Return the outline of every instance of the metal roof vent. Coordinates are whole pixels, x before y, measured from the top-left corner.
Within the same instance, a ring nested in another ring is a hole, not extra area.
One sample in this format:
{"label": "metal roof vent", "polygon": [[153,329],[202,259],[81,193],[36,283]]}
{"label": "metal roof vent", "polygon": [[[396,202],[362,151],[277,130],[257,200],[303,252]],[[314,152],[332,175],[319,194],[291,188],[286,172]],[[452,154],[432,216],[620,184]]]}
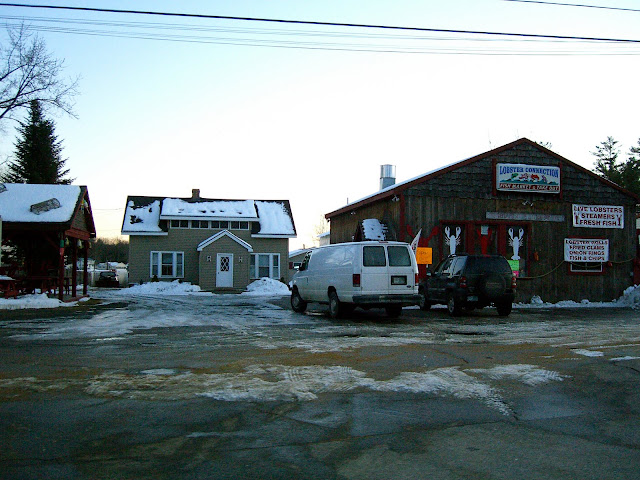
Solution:
{"label": "metal roof vent", "polygon": [[387,165],[381,165],[380,170],[380,191],[395,184],[396,176],[396,169],[395,165],[385,164]]}

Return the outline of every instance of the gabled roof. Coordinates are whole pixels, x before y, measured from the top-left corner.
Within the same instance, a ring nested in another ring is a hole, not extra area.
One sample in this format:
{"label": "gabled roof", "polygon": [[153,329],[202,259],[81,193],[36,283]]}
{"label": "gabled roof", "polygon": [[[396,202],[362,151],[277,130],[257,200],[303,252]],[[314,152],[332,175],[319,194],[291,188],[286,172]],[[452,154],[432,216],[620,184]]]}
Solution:
{"label": "gabled roof", "polygon": [[181,198],[128,196],[121,233],[125,235],[166,235],[167,231],[164,220],[200,220],[243,221],[256,222],[259,226],[258,230],[252,232],[252,237],[275,238],[292,238],[296,236],[295,226],[288,200],[235,200],[196,198]]}
{"label": "gabled roof", "polygon": [[444,166],[413,178],[393,185],[358,200],[340,208],[325,215],[326,219],[351,211],[355,208],[370,204],[382,199],[391,198],[402,193],[406,190],[410,188],[476,162],[501,153],[523,144],[532,146],[580,171],[595,178],[613,188],[635,199],[637,203],[640,203],[640,198],[631,192],[585,168],[526,138],[523,138],[497,148],[459,162]]}
{"label": "gabled roof", "polygon": [[237,243],[246,249],[250,253],[254,251],[251,245],[227,230],[224,230],[212,236],[200,243],[197,247],[197,251],[201,251],[208,246],[220,239],[224,237],[229,238]]}
{"label": "gabled roof", "polygon": [[44,184],[24,184],[0,183],[0,216],[5,224],[21,225],[25,227],[64,228],[70,228],[75,217],[84,206],[87,210],[87,227],[90,234],[95,237],[95,227],[90,208],[87,187],[74,185]]}

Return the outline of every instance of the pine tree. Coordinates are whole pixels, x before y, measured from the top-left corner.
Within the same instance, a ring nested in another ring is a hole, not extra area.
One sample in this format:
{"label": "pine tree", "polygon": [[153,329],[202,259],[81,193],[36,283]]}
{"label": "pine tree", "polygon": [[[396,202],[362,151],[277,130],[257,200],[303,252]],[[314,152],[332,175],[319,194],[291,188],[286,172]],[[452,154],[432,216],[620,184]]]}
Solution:
{"label": "pine tree", "polygon": [[66,159],[61,158],[62,146],[55,133],[55,127],[52,121],[45,118],[39,102],[35,100],[30,103],[29,117],[26,122],[20,122],[19,137],[16,144],[15,159],[9,165],[7,171],[2,178],[3,182],[14,183],[53,184],[70,184],[74,179],[64,178],[69,174],[69,169],[64,169]]}
{"label": "pine tree", "polygon": [[638,146],[634,146],[630,147],[628,161],[621,165],[622,186],[640,197],[640,138],[638,141]]}
{"label": "pine tree", "polygon": [[613,137],[609,136],[606,140],[602,142],[597,146],[595,152],[591,152],[597,159],[595,163],[595,171],[603,177],[617,184],[621,185],[621,179],[620,167],[617,162],[619,153],[618,142]]}

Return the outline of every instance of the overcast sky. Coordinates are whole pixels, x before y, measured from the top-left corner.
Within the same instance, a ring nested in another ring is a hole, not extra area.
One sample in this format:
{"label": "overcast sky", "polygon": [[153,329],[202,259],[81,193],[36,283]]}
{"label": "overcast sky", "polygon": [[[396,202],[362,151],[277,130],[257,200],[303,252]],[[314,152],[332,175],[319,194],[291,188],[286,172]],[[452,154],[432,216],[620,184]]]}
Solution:
{"label": "overcast sky", "polygon": [[[0,7],[0,20],[13,25],[23,20],[37,30],[54,56],[65,59],[66,76],[80,76],[80,94],[76,100],[77,119],[58,115],[53,117],[74,182],[88,187],[99,237],[118,237],[127,195],[189,197],[193,188],[199,188],[203,197],[219,199],[289,199],[299,236],[289,244],[292,249],[311,244],[314,229],[324,214],[377,191],[381,164],[396,165],[399,182],[523,137],[551,143],[553,151],[591,170],[593,149],[609,135],[620,141],[624,156],[640,137],[638,84],[640,77],[640,43],[568,41],[437,32],[322,26]],[[49,0],[23,3],[153,11],[457,30],[639,40],[640,7],[635,0],[583,1],[579,4],[610,7],[605,9],[500,0],[394,1],[357,0],[155,1],[96,0],[91,2]],[[12,154],[16,133],[9,127],[0,139],[0,162]]]}

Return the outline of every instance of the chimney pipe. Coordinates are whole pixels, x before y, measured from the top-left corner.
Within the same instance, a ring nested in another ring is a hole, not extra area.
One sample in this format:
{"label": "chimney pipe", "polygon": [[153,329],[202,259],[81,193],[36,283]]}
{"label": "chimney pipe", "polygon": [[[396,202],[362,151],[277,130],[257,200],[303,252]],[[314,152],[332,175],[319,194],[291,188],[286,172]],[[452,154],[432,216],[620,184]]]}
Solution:
{"label": "chimney pipe", "polygon": [[395,165],[385,164],[387,165],[381,165],[380,170],[380,190],[384,189],[395,184],[396,174]]}
{"label": "chimney pipe", "polygon": [[198,189],[192,189],[192,198],[193,200],[197,200],[200,199],[200,190]]}

